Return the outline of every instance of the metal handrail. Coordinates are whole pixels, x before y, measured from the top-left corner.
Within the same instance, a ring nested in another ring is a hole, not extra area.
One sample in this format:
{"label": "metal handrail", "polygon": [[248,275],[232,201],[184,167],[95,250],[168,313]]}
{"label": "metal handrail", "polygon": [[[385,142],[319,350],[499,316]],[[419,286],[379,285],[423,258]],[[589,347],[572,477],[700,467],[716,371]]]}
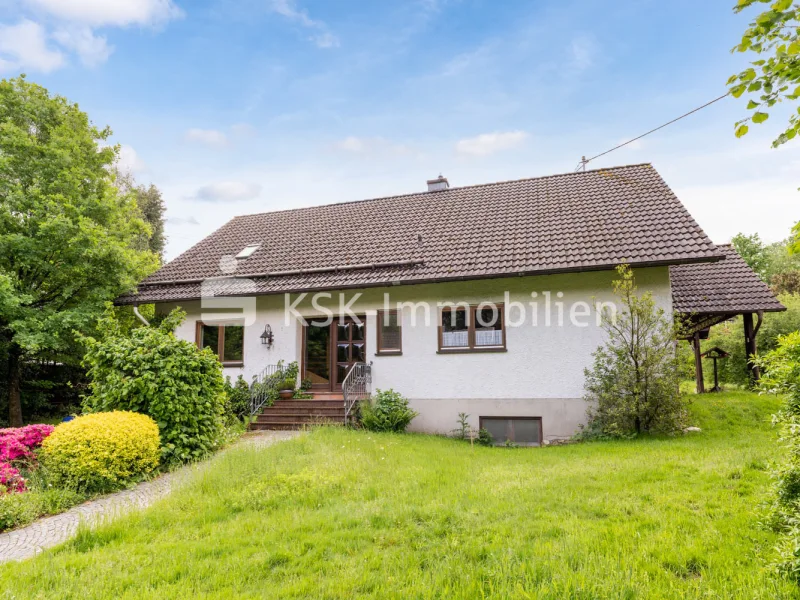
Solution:
{"label": "metal handrail", "polygon": [[356,403],[362,400],[369,398],[371,393],[372,373],[372,363],[356,363],[350,370],[342,383],[342,390],[344,401],[344,406],[345,414],[344,421],[346,425],[351,418],[351,413]]}
{"label": "metal handrail", "polygon": [[250,387],[250,398],[249,409],[251,418],[259,412],[269,400],[272,392],[276,390],[283,377],[284,369],[279,365],[268,365],[259,374],[254,377],[252,385]]}

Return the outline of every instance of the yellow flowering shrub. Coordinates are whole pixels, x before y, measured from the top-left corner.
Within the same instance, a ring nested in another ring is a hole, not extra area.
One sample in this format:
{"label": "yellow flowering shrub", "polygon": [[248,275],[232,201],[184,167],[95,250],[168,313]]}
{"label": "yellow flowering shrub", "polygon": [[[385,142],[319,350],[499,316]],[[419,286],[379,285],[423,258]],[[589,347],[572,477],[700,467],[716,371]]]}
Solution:
{"label": "yellow flowering shrub", "polygon": [[158,426],[149,416],[128,411],[116,411],[84,415],[57,426],[53,432],[42,444],[41,461],[57,481],[83,491],[109,491],[123,486],[130,481],[150,473],[158,466],[161,452]]}

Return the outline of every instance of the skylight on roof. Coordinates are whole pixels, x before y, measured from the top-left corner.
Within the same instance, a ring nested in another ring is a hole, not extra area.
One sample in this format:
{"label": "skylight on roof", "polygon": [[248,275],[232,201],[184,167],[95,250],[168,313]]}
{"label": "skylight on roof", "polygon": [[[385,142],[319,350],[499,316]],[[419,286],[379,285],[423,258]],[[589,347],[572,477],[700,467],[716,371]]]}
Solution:
{"label": "skylight on roof", "polygon": [[260,248],[260,244],[252,244],[245,247],[240,253],[236,255],[236,259],[245,259],[250,257],[254,252]]}

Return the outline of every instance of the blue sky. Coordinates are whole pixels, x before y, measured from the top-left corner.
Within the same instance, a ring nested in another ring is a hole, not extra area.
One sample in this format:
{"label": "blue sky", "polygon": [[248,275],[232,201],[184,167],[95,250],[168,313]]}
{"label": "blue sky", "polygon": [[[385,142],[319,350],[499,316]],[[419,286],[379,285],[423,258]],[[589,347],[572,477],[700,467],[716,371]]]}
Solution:
{"label": "blue sky", "polygon": [[[454,186],[572,171],[582,155],[592,156],[723,94],[727,77],[745,66],[748,57],[728,52],[746,27],[749,15],[733,15],[733,0],[621,0],[603,3],[590,0],[491,1],[487,0],[341,0],[0,0],[0,77],[26,73],[30,79],[79,103],[97,125],[111,125],[125,165],[139,181],[155,183],[164,193],[168,208],[168,257],[174,257],[232,217],[241,214],[418,191],[441,171]],[[733,123],[744,114],[745,100],[727,99],[656,134],[594,162],[592,167],[652,161],[713,240],[723,243],[738,231],[759,232],[768,242],[782,239],[800,215],[800,141],[776,151],[769,148],[783,121],[779,112],[741,141],[733,137]]]}

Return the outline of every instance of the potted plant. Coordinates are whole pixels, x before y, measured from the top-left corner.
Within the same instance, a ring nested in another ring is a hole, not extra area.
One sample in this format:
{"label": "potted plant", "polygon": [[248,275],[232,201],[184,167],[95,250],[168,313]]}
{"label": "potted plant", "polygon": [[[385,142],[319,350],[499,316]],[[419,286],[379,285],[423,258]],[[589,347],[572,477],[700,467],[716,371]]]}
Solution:
{"label": "potted plant", "polygon": [[295,391],[296,383],[295,379],[287,378],[281,382],[279,389],[279,395],[281,399],[291,399],[294,395]]}

